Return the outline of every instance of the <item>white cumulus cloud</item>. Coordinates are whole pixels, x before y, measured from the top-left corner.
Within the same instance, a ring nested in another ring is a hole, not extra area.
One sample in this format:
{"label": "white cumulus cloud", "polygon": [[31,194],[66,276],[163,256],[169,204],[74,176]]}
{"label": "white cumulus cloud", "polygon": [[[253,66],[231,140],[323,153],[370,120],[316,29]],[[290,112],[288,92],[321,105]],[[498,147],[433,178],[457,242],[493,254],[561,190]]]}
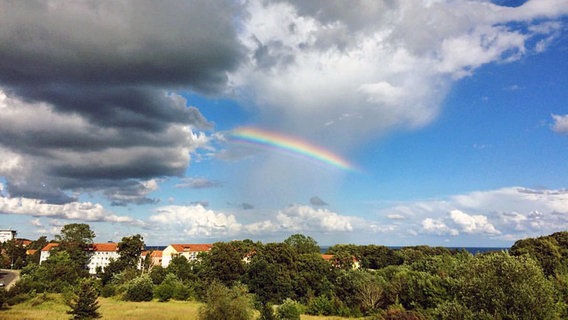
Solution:
{"label": "white cumulus cloud", "polygon": [[103,205],[89,202],[72,202],[64,204],[48,204],[36,199],[20,198],[12,198],[0,197],[0,213],[4,214],[27,215],[37,217],[44,217],[91,222],[101,222],[122,223],[143,226],[144,222],[125,216],[119,216],[104,209]]}
{"label": "white cumulus cloud", "polygon": [[217,212],[208,209],[198,204],[190,206],[166,206],[156,209],[156,213],[149,218],[149,221],[154,224],[158,224],[161,228],[179,230],[187,236],[216,237],[225,236],[233,236],[239,233],[242,228],[242,224],[238,223],[234,215]]}
{"label": "white cumulus cloud", "polygon": [[469,215],[459,210],[453,210],[450,212],[450,216],[453,222],[460,226],[462,231],[469,234],[483,233],[492,234],[499,234],[500,232],[490,223],[488,221],[487,217],[482,215]]}
{"label": "white cumulus cloud", "polygon": [[426,233],[438,235],[448,235],[455,236],[459,235],[459,231],[455,229],[448,227],[443,221],[431,218],[427,218],[422,221],[422,230]]}
{"label": "white cumulus cloud", "polygon": [[552,128],[553,131],[559,133],[564,134],[568,134],[568,114],[564,115],[557,115],[553,114],[552,117],[554,121]]}

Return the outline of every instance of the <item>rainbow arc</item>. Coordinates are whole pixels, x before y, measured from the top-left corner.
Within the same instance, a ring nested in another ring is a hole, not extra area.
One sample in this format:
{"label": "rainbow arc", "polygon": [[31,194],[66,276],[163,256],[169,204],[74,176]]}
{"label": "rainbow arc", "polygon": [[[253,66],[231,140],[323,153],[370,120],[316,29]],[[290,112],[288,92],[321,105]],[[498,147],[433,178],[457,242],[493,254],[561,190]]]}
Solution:
{"label": "rainbow arc", "polygon": [[340,156],[328,150],[297,138],[276,133],[253,127],[242,127],[235,130],[230,134],[233,140],[280,150],[303,156],[313,160],[345,170],[352,171],[358,171],[354,166]]}

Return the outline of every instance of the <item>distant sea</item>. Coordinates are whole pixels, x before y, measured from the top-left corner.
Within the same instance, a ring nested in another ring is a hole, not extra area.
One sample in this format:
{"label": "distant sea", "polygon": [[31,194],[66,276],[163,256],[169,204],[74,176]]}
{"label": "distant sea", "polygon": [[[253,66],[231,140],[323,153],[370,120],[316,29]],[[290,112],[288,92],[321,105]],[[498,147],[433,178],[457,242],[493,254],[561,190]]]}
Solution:
{"label": "distant sea", "polygon": [[[497,251],[507,251],[511,248],[507,247],[446,247],[447,249],[454,250],[458,250],[463,249],[470,253],[474,255],[480,253],[490,252]],[[329,250],[330,246],[320,246],[320,251],[321,253],[325,253]],[[404,246],[386,246],[390,249],[395,249],[393,250],[404,248]]]}

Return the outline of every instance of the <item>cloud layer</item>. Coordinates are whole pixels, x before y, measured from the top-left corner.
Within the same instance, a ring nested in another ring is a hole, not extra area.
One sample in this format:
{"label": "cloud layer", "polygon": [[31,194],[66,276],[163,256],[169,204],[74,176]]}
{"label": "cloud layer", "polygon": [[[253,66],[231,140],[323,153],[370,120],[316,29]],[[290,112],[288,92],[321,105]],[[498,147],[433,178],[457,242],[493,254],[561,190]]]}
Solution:
{"label": "cloud layer", "polygon": [[333,141],[333,147],[341,151],[357,142],[372,138],[394,129],[414,129],[428,124],[439,115],[440,103],[454,81],[472,74],[474,70],[487,63],[514,61],[526,55],[542,51],[562,28],[554,19],[568,12],[564,1],[530,1],[517,8],[503,7],[483,1],[435,1],[401,2],[360,0],[347,3],[340,1],[251,1],[247,7],[249,18],[243,25],[238,37],[247,49],[249,60],[231,75],[231,86],[259,107],[267,117],[274,117],[270,124],[291,132],[298,132],[311,138],[326,142]]}
{"label": "cloud layer", "polygon": [[[192,160],[199,157],[200,148],[215,153],[210,143],[225,143],[210,121],[182,95],[220,96],[235,99],[255,114],[260,125],[310,140],[335,152],[345,153],[394,130],[413,130],[430,124],[439,115],[442,102],[453,83],[489,63],[506,63],[543,51],[564,27],[556,18],[568,14],[566,0],[531,0],[513,9],[482,1],[326,1],[172,1],[165,5],[148,0],[103,2],[93,1],[70,2],[61,0],[19,2],[0,0],[0,178],[3,182],[0,213],[92,221],[138,223],[133,219],[115,215],[100,205],[78,201],[86,193],[99,193],[113,206],[159,204],[153,194],[167,177],[182,177],[177,187],[199,189],[223,186],[221,182],[204,177],[184,178]],[[404,203],[385,214],[387,222],[368,220],[312,206],[292,205],[253,222],[241,222],[235,214],[217,212],[202,205],[158,207],[149,221],[178,227],[185,235],[210,237],[277,232],[395,232],[404,227],[416,234],[421,232],[435,235],[480,234],[502,238],[565,226],[565,192],[508,188],[457,196],[449,200],[417,206]],[[289,193],[296,203],[297,194],[329,194],[327,188],[335,183],[336,176],[268,156],[251,166],[254,172],[242,172],[244,182],[256,188],[244,199],[274,200]],[[552,115],[554,132],[568,133],[566,115]],[[309,202],[317,207],[327,203],[315,196]],[[241,208],[253,212],[257,206],[242,202]]]}
{"label": "cloud layer", "polygon": [[183,176],[189,164],[190,154],[203,144],[202,134],[195,131],[212,128],[197,108],[188,106],[184,98],[171,91],[182,88],[211,93],[222,91],[227,81],[227,72],[235,68],[243,55],[233,22],[235,6],[230,2],[196,2],[174,1],[165,6],[149,1],[129,1],[109,2],[89,1],[70,3],[63,1],[32,1],[23,3],[2,0],[0,16],[0,166],[0,176],[6,177],[8,193],[13,197],[37,198],[53,203],[65,203],[77,200],[67,192],[102,191],[116,205],[154,203],[146,195],[156,189],[151,182],[154,177]]}

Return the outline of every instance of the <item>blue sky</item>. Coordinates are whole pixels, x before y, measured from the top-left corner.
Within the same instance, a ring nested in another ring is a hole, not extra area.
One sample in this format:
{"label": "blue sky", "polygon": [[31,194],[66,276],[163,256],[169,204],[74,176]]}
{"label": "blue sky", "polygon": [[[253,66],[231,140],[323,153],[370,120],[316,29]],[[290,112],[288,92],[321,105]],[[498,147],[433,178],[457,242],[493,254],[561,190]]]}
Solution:
{"label": "blue sky", "polygon": [[[295,232],[310,235],[323,245],[338,243],[508,247],[516,240],[568,229],[568,104],[568,4],[566,0],[488,2],[484,1],[421,1],[412,5],[363,0],[359,1],[254,1],[174,2],[166,9],[150,2],[98,3],[29,3],[17,6],[6,1],[0,20],[0,96],[0,228],[15,228],[22,238],[53,237],[65,223],[89,222],[99,241],[118,241],[124,236],[139,233],[152,245],[185,242],[210,242],[249,238],[262,241],[281,241]],[[361,169],[350,171],[281,150],[237,143],[231,133],[245,127],[261,129],[329,150]]]}

